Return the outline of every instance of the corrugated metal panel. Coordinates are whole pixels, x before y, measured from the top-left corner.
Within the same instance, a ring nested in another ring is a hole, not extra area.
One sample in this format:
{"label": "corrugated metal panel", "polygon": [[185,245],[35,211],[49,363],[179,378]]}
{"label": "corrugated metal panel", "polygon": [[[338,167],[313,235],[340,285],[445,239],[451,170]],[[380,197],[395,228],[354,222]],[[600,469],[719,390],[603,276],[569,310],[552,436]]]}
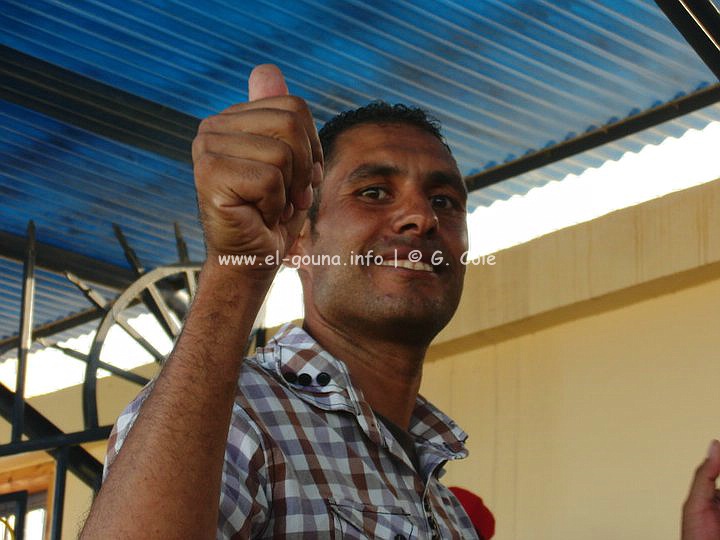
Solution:
{"label": "corrugated metal panel", "polygon": [[508,180],[475,191],[469,194],[468,206],[471,210],[480,206],[488,206],[497,200],[506,200],[515,195],[523,195],[533,188],[542,186],[553,181],[562,181],[568,174],[580,174],[586,169],[599,167],[608,160],[616,160],[628,152],[638,153],[645,145],[655,145],[670,137],[679,137],[689,129],[703,129],[709,122],[720,122],[720,103],[697,111],[638,133],[560,161],[514,177]]}
{"label": "corrugated metal panel", "polygon": [[298,1],[285,3],[257,1],[247,4],[204,2],[202,6],[180,1],[32,2],[5,0],[0,26],[6,45],[190,114],[202,117],[246,98],[245,79],[252,65],[271,60],[282,66],[294,91],[308,100],[320,123],[340,110],[378,98],[426,106],[443,121],[449,139],[466,174],[566,138],[688,92],[713,81],[712,75],[652,2],[531,1],[415,2]]}
{"label": "corrugated metal panel", "polygon": [[[246,98],[246,75],[254,64],[271,61],[283,68],[292,89],[308,101],[319,124],[341,110],[379,98],[427,107],[444,123],[447,136],[464,174],[475,173],[705,87],[715,79],[651,0],[592,1],[588,0],[486,0],[470,2],[432,0],[248,2],[208,1],[198,4],[180,0],[32,1],[3,0],[0,12],[0,43],[90,78],[200,118]],[[28,219],[36,220],[39,241],[125,267],[122,252],[113,236],[111,222],[119,222],[143,263],[149,267],[176,261],[171,222],[180,222],[193,258],[200,259],[203,243],[197,222],[190,166],[108,139],[5,101],[0,102],[0,230],[23,235]],[[471,197],[471,206],[527,192],[530,188],[601,163],[719,117],[717,107],[475,192]],[[78,292],[78,304],[62,286],[48,279],[48,291],[58,291],[38,306],[37,323],[47,322],[86,306]],[[19,265],[3,263],[4,296],[0,300],[4,313],[17,313]],[[16,332],[16,320],[3,315],[0,335]]]}
{"label": "corrugated metal panel", "polygon": [[0,157],[2,161],[2,198],[0,202],[3,230],[24,236],[28,218],[34,219],[38,229],[38,240],[119,265],[127,266],[122,250],[114,236],[111,223],[119,223],[143,263],[149,267],[171,262],[175,252],[172,223],[177,221],[186,225],[183,229],[192,255],[198,260],[203,252],[201,233],[196,219],[197,213],[192,172],[189,166],[101,137],[9,103],[0,101]]}

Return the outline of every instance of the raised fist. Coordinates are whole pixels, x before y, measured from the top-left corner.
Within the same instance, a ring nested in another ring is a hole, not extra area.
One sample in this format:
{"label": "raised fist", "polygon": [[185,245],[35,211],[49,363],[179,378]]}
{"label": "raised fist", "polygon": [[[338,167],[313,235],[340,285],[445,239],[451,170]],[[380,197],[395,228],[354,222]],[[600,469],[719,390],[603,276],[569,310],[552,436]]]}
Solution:
{"label": "raised fist", "polygon": [[249,79],[249,102],[235,105],[202,121],[192,147],[195,178],[201,219],[204,228],[208,259],[224,255],[257,255],[256,269],[273,270],[277,267],[264,265],[266,256],[278,252],[281,259],[298,235],[312,201],[312,190],[322,179],[323,156],[313,118],[304,100],[290,95],[280,70],[274,65],[260,65],[253,70]]}

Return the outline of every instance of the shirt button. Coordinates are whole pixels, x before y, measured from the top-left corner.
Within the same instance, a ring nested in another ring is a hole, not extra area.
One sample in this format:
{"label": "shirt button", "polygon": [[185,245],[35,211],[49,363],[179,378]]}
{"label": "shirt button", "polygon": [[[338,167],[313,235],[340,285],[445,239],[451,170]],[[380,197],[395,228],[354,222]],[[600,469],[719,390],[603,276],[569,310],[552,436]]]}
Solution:
{"label": "shirt button", "polygon": [[331,378],[329,374],[325,372],[322,372],[317,375],[316,379],[317,383],[321,386],[325,386],[329,384],[331,380]]}
{"label": "shirt button", "polygon": [[305,386],[309,386],[312,382],[312,377],[307,373],[303,373],[298,376],[297,380],[300,385]]}
{"label": "shirt button", "polygon": [[283,377],[288,383],[293,384],[297,381],[297,376],[295,372],[289,371],[283,373]]}

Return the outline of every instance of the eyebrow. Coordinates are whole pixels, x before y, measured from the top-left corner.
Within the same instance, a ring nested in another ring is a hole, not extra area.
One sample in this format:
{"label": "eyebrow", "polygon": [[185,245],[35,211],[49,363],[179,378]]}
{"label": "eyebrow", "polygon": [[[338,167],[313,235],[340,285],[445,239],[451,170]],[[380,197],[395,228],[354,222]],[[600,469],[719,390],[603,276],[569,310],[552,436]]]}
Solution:
{"label": "eyebrow", "polygon": [[451,171],[433,171],[428,175],[431,185],[445,185],[456,190],[467,198],[468,191],[467,190],[467,186],[461,176]]}
{"label": "eyebrow", "polygon": [[[350,173],[346,178],[346,182],[351,185],[362,181],[368,178],[381,177],[389,177],[402,174],[407,171],[396,166],[382,163],[367,163],[359,166]],[[467,196],[467,187],[461,176],[452,171],[435,170],[427,175],[430,184],[450,187]]]}
{"label": "eyebrow", "polygon": [[352,184],[356,183],[368,178],[377,177],[389,177],[402,174],[404,171],[398,167],[391,165],[379,163],[367,163],[359,166],[350,173],[347,177],[347,183]]}

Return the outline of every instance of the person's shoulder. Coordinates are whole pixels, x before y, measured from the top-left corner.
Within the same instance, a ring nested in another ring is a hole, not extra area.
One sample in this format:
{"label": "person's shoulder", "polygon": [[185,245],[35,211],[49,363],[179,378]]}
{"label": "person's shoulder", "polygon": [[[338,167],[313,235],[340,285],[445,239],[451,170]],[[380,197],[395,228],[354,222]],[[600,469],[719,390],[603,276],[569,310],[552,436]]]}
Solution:
{"label": "person's shoulder", "polygon": [[261,351],[253,355],[245,358],[241,367],[238,379],[238,392],[249,398],[260,397],[266,396],[269,388],[283,386],[280,378],[274,367],[274,362],[272,358],[272,354],[269,355]]}

